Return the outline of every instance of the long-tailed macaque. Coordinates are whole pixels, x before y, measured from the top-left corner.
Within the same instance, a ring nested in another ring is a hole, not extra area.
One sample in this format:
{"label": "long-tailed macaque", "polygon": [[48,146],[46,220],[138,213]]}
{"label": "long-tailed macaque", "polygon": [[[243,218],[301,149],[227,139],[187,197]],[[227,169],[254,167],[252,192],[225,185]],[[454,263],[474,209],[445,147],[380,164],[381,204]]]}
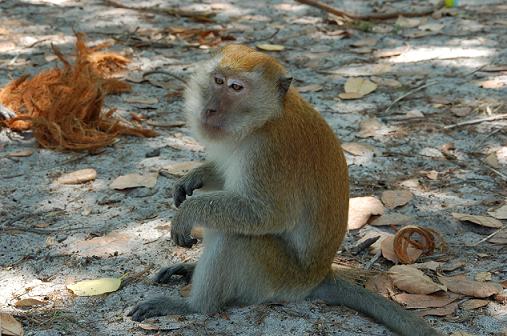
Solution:
{"label": "long-tailed macaque", "polygon": [[[204,227],[204,251],[197,264],[180,264],[163,269],[156,277],[156,282],[165,283],[174,275],[182,275],[193,282],[189,299],[161,297],[139,304],[129,313],[135,321],[158,315],[193,313],[212,313],[234,304],[256,304],[264,302],[316,299],[332,305],[344,305],[372,317],[399,334],[409,336],[440,335],[425,322],[394,303],[332,274],[330,266],[346,232],[349,196],[347,167],[339,141],[323,118],[290,86],[291,80],[283,66],[270,56],[242,45],[228,45],[210,61],[198,68],[186,91],[186,110],[189,122],[196,136],[206,147],[208,156],[206,162],[175,183],[174,200],[179,210],[172,222],[171,237],[177,245],[190,247],[195,242],[189,233],[196,224]],[[194,189],[207,188],[207,192],[192,196]]]}

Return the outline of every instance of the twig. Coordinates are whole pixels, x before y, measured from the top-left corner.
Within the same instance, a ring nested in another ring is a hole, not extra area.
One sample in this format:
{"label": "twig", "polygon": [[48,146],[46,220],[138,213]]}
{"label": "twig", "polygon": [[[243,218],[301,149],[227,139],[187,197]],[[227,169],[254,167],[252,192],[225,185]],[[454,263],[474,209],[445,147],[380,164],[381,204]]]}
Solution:
{"label": "twig", "polygon": [[489,169],[501,177],[506,181],[507,181],[507,175],[504,174],[493,168],[488,166]]}
{"label": "twig", "polygon": [[216,15],[216,13],[211,11],[194,11],[184,10],[177,8],[160,8],[140,7],[136,7],[128,6],[112,0],[104,0],[104,3],[107,5],[118,8],[148,12],[159,14],[164,14],[168,15],[184,17],[196,20],[202,22],[212,22],[214,21],[210,18]]}
{"label": "twig", "polygon": [[507,118],[507,114],[502,114],[494,116],[493,116],[466,121],[451,125],[445,126],[444,129],[449,129],[462,126],[467,125],[475,124],[484,122],[498,120]]}
{"label": "twig", "polygon": [[473,247],[477,246],[483,242],[488,240],[500,232],[505,230],[506,228],[507,230],[507,226],[504,226],[504,227],[497,230],[491,234],[475,243],[471,245]]}
{"label": "twig", "polygon": [[177,128],[185,126],[186,123],[183,121],[178,121],[166,123],[160,123],[153,121],[149,120],[145,122],[149,125],[149,126],[163,128]]}
{"label": "twig", "polygon": [[443,7],[443,1],[439,1],[439,2],[434,8],[420,12],[395,12],[379,14],[358,15],[352,14],[336,8],[330,6],[317,0],[295,0],[298,2],[311,6],[315,7],[337,16],[345,17],[349,18],[353,20],[385,20],[397,18],[400,16],[409,17],[417,17],[430,15],[437,10]]}
{"label": "twig", "polygon": [[367,248],[376,242],[380,237],[380,234],[379,236],[373,237],[367,239],[355,246],[350,249],[350,253],[353,255],[358,255],[359,253]]}
{"label": "twig", "polygon": [[395,104],[412,94],[417,92],[425,88],[435,84],[438,83],[438,80],[434,80],[427,83],[410,91],[403,95],[399,97],[395,100],[388,106],[384,112],[384,114],[388,112]]}
{"label": "twig", "polygon": [[373,265],[380,257],[381,255],[381,251],[378,251],[367,264],[365,267],[366,270],[369,270]]}

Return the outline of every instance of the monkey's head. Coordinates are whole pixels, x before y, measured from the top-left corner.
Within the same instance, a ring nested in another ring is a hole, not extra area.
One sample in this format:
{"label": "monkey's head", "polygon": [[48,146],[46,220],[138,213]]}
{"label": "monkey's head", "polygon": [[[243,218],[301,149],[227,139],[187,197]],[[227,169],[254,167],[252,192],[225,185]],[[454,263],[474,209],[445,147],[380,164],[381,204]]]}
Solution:
{"label": "monkey's head", "polygon": [[198,68],[191,80],[185,94],[185,107],[190,125],[199,138],[209,141],[238,141],[262,126],[267,122],[280,116],[283,110],[284,99],[291,82],[291,78],[287,76],[286,70],[272,57],[245,46],[239,45],[227,45],[213,59]]}

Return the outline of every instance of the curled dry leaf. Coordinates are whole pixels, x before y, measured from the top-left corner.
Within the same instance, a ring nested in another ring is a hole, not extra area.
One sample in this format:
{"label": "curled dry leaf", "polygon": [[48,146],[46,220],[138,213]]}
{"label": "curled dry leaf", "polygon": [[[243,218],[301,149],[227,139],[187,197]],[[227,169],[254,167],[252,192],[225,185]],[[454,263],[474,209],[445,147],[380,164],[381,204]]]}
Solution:
{"label": "curled dry leaf", "polygon": [[445,291],[447,290],[446,286],[435,283],[432,279],[416,268],[406,265],[394,265],[388,272],[388,274],[395,286],[401,290],[414,294],[429,294],[441,291]]}
{"label": "curled dry leaf", "polygon": [[[385,259],[389,260],[396,264],[400,262],[400,260],[396,253],[394,249],[394,240],[395,236],[393,235],[387,237],[382,240],[380,244],[382,255]],[[412,246],[408,246],[405,252],[406,258],[410,258],[410,260],[416,260],[422,255],[422,251]]]}
{"label": "curled dry leaf", "polygon": [[274,51],[279,52],[277,51],[282,51],[286,48],[282,45],[272,44],[257,44],[256,47],[261,50],[266,51]]}
{"label": "curled dry leaf", "polygon": [[367,79],[360,78],[354,77],[350,77],[346,82],[344,88],[344,93],[340,93],[339,96],[342,99],[357,99],[362,97],[376,90],[377,84],[374,83]]}
{"label": "curled dry leaf", "polygon": [[403,305],[409,309],[432,308],[438,308],[443,307],[447,305],[461,297],[457,294],[451,293],[446,293],[443,295],[412,294],[406,293],[401,293],[394,296],[393,299],[397,302]]}
{"label": "curled dry leaf", "polygon": [[0,312],[0,335],[19,336],[23,336],[24,332],[22,324],[13,317],[12,315],[5,313]]}
{"label": "curled dry leaf", "polygon": [[67,285],[67,288],[71,290],[75,294],[79,296],[93,296],[111,292],[118,290],[122,282],[120,278],[99,278],[101,279],[87,280],[81,281],[73,284]]}
{"label": "curled dry leaf", "polygon": [[395,190],[393,191],[385,191],[383,192],[381,197],[382,201],[386,207],[392,209],[406,204],[412,200],[413,196],[413,195],[410,191],[406,190]]}
{"label": "curled dry leaf", "polygon": [[489,304],[490,302],[489,300],[479,299],[470,299],[472,300],[468,300],[462,304],[461,303],[461,308],[463,308],[465,310],[472,310],[480,308],[485,306]]}
{"label": "curled dry leaf", "polygon": [[86,182],[95,180],[97,173],[95,169],[89,168],[87,169],[83,169],[68,173],[61,176],[56,180],[57,183],[62,184],[77,184],[84,183]]}
{"label": "curled dry leaf", "polygon": [[470,280],[459,276],[449,277],[439,276],[438,278],[440,282],[447,286],[448,290],[457,293],[479,298],[485,298],[499,293],[504,289],[501,285],[497,283],[487,282],[482,282]]}
{"label": "curled dry leaf", "polygon": [[503,224],[498,220],[494,218],[485,216],[476,215],[472,215],[461,213],[457,213],[453,212],[452,215],[455,219],[462,221],[467,221],[483,226],[493,228],[502,228]]}
{"label": "curled dry leaf", "polygon": [[22,299],[18,301],[15,303],[15,307],[20,308],[26,308],[36,306],[46,305],[46,302],[33,298],[25,298],[27,299]]}
{"label": "curled dry leaf", "polygon": [[390,214],[385,214],[371,221],[369,224],[373,226],[377,226],[398,225],[405,225],[412,221],[412,217],[403,214],[395,213],[388,213]]}
{"label": "curled dry leaf", "polygon": [[381,202],[377,198],[370,196],[360,197],[351,198],[349,201],[348,229],[351,230],[358,229],[365,225],[369,219],[371,215],[382,215],[384,212],[384,208]]}
{"label": "curled dry leaf", "polygon": [[497,219],[507,219],[507,204],[502,206],[501,207],[491,211],[488,211],[488,214]]}
{"label": "curled dry leaf", "polygon": [[427,309],[415,312],[418,316],[422,317],[427,316],[446,316],[450,315],[454,313],[458,307],[458,303],[455,302],[440,308],[435,308]]}
{"label": "curled dry leaf", "polygon": [[152,188],[156,185],[158,173],[152,173],[144,175],[137,174],[133,173],[134,174],[128,174],[117,178],[110,184],[110,188],[120,190],[131,188],[142,187]]}
{"label": "curled dry leaf", "polygon": [[162,168],[162,170],[172,175],[176,176],[181,177],[187,174],[190,170],[199,166],[204,162],[200,161],[186,161],[184,162],[179,162],[167,165]]}
{"label": "curled dry leaf", "polygon": [[[395,235],[393,241],[393,246],[394,252],[401,263],[409,264],[414,263],[418,257],[414,259],[414,255],[408,251],[410,247],[412,247],[418,250],[423,254],[427,255],[431,255],[435,248],[435,236],[434,238],[435,231],[417,226],[406,226],[398,231]],[[415,235],[419,235],[421,241],[411,238]]]}

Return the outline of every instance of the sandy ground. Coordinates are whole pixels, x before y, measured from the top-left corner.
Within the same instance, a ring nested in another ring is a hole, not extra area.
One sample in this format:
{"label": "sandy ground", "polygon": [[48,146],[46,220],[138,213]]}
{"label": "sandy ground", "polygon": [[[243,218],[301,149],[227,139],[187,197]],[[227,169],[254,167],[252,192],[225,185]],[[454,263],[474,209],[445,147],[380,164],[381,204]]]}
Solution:
{"label": "sandy ground", "polygon": [[[212,48],[200,45],[197,40],[177,38],[172,28],[220,29],[220,36],[253,46],[258,43],[282,44],[286,49],[275,54],[289,69],[298,87],[317,84],[302,94],[317,107],[343,142],[367,145],[369,149],[358,155],[348,154],[352,196],[381,195],[382,191],[403,188],[410,190],[415,198],[395,212],[411,216],[415,224],[439,230],[448,245],[448,251],[426,260],[463,261],[466,266],[448,274],[491,272],[495,282],[507,279],[506,245],[486,243],[469,246],[494,231],[454,219],[450,212],[484,214],[489,208],[502,204],[507,196],[507,120],[497,120],[450,128],[444,126],[506,112],[507,82],[507,6],[500,1],[468,1],[469,5],[436,19],[427,16],[419,22],[398,24],[393,20],[355,26],[340,26],[321,11],[292,1],[234,1],[184,5],[187,9],[217,11],[214,23],[202,23],[165,14],[117,8],[100,1],[6,1],[0,3],[0,86],[25,73],[34,73],[57,64],[50,47],[51,42],[69,54],[75,41],[73,31],[86,32],[91,43],[116,40],[114,49],[132,57],[128,75],[135,90],[131,93],[107,98],[106,106],[117,108],[117,114],[129,119],[132,111],[160,124],[183,120],[180,79],[185,79],[199,61],[208,58]],[[170,191],[176,177],[159,175],[155,188],[138,188],[123,192],[110,189],[109,185],[116,177],[130,173],[149,173],[175,162],[204,159],[204,151],[191,137],[188,128],[157,128],[161,136],[148,139],[125,137],[98,154],[56,152],[38,148],[30,133],[16,135],[4,128],[0,132],[0,308],[22,321],[27,335],[142,335],[147,334],[208,335],[391,335],[388,330],[348,309],[311,303],[254,306],[231,309],[221,315],[158,319],[145,324],[161,326],[161,331],[145,330],[125,316],[129,308],[144,298],[168,292],[176,295],[182,282],[163,287],[152,284],[148,277],[163,265],[198,259],[201,243],[190,250],[174,246],[167,230],[175,212]],[[507,335],[507,307],[493,301],[484,308],[468,311],[461,309],[445,317],[428,317],[428,321],[444,332],[463,331],[476,335]],[[126,276],[120,291],[96,297],[75,297],[66,288],[66,284],[85,279]],[[363,76],[379,83],[377,90],[358,100],[342,100],[338,97],[348,76]],[[373,6],[413,11],[418,1],[330,1],[334,6],[353,11],[371,11]],[[349,233],[339,258],[361,268],[373,257],[365,252],[353,257],[348,251],[371,226]],[[54,182],[61,174],[84,168],[95,168],[99,176],[93,182],[77,185],[62,185]],[[46,300],[46,306],[20,310],[13,303],[28,296]],[[368,135],[360,134],[360,122],[375,117],[382,125]],[[182,5],[177,1],[143,1],[143,5],[152,8]],[[383,272],[393,264],[381,257],[372,267]],[[10,158],[8,153],[28,149],[34,150],[30,157]],[[133,80],[153,69],[167,72],[148,75],[149,81]],[[495,152],[499,162],[496,168],[483,161]],[[390,107],[393,100],[423,86]],[[454,148],[444,156],[441,149],[448,143]],[[435,180],[424,172],[437,171]],[[153,150],[160,150],[160,156],[151,156]],[[121,1],[134,7],[136,2]]]}

